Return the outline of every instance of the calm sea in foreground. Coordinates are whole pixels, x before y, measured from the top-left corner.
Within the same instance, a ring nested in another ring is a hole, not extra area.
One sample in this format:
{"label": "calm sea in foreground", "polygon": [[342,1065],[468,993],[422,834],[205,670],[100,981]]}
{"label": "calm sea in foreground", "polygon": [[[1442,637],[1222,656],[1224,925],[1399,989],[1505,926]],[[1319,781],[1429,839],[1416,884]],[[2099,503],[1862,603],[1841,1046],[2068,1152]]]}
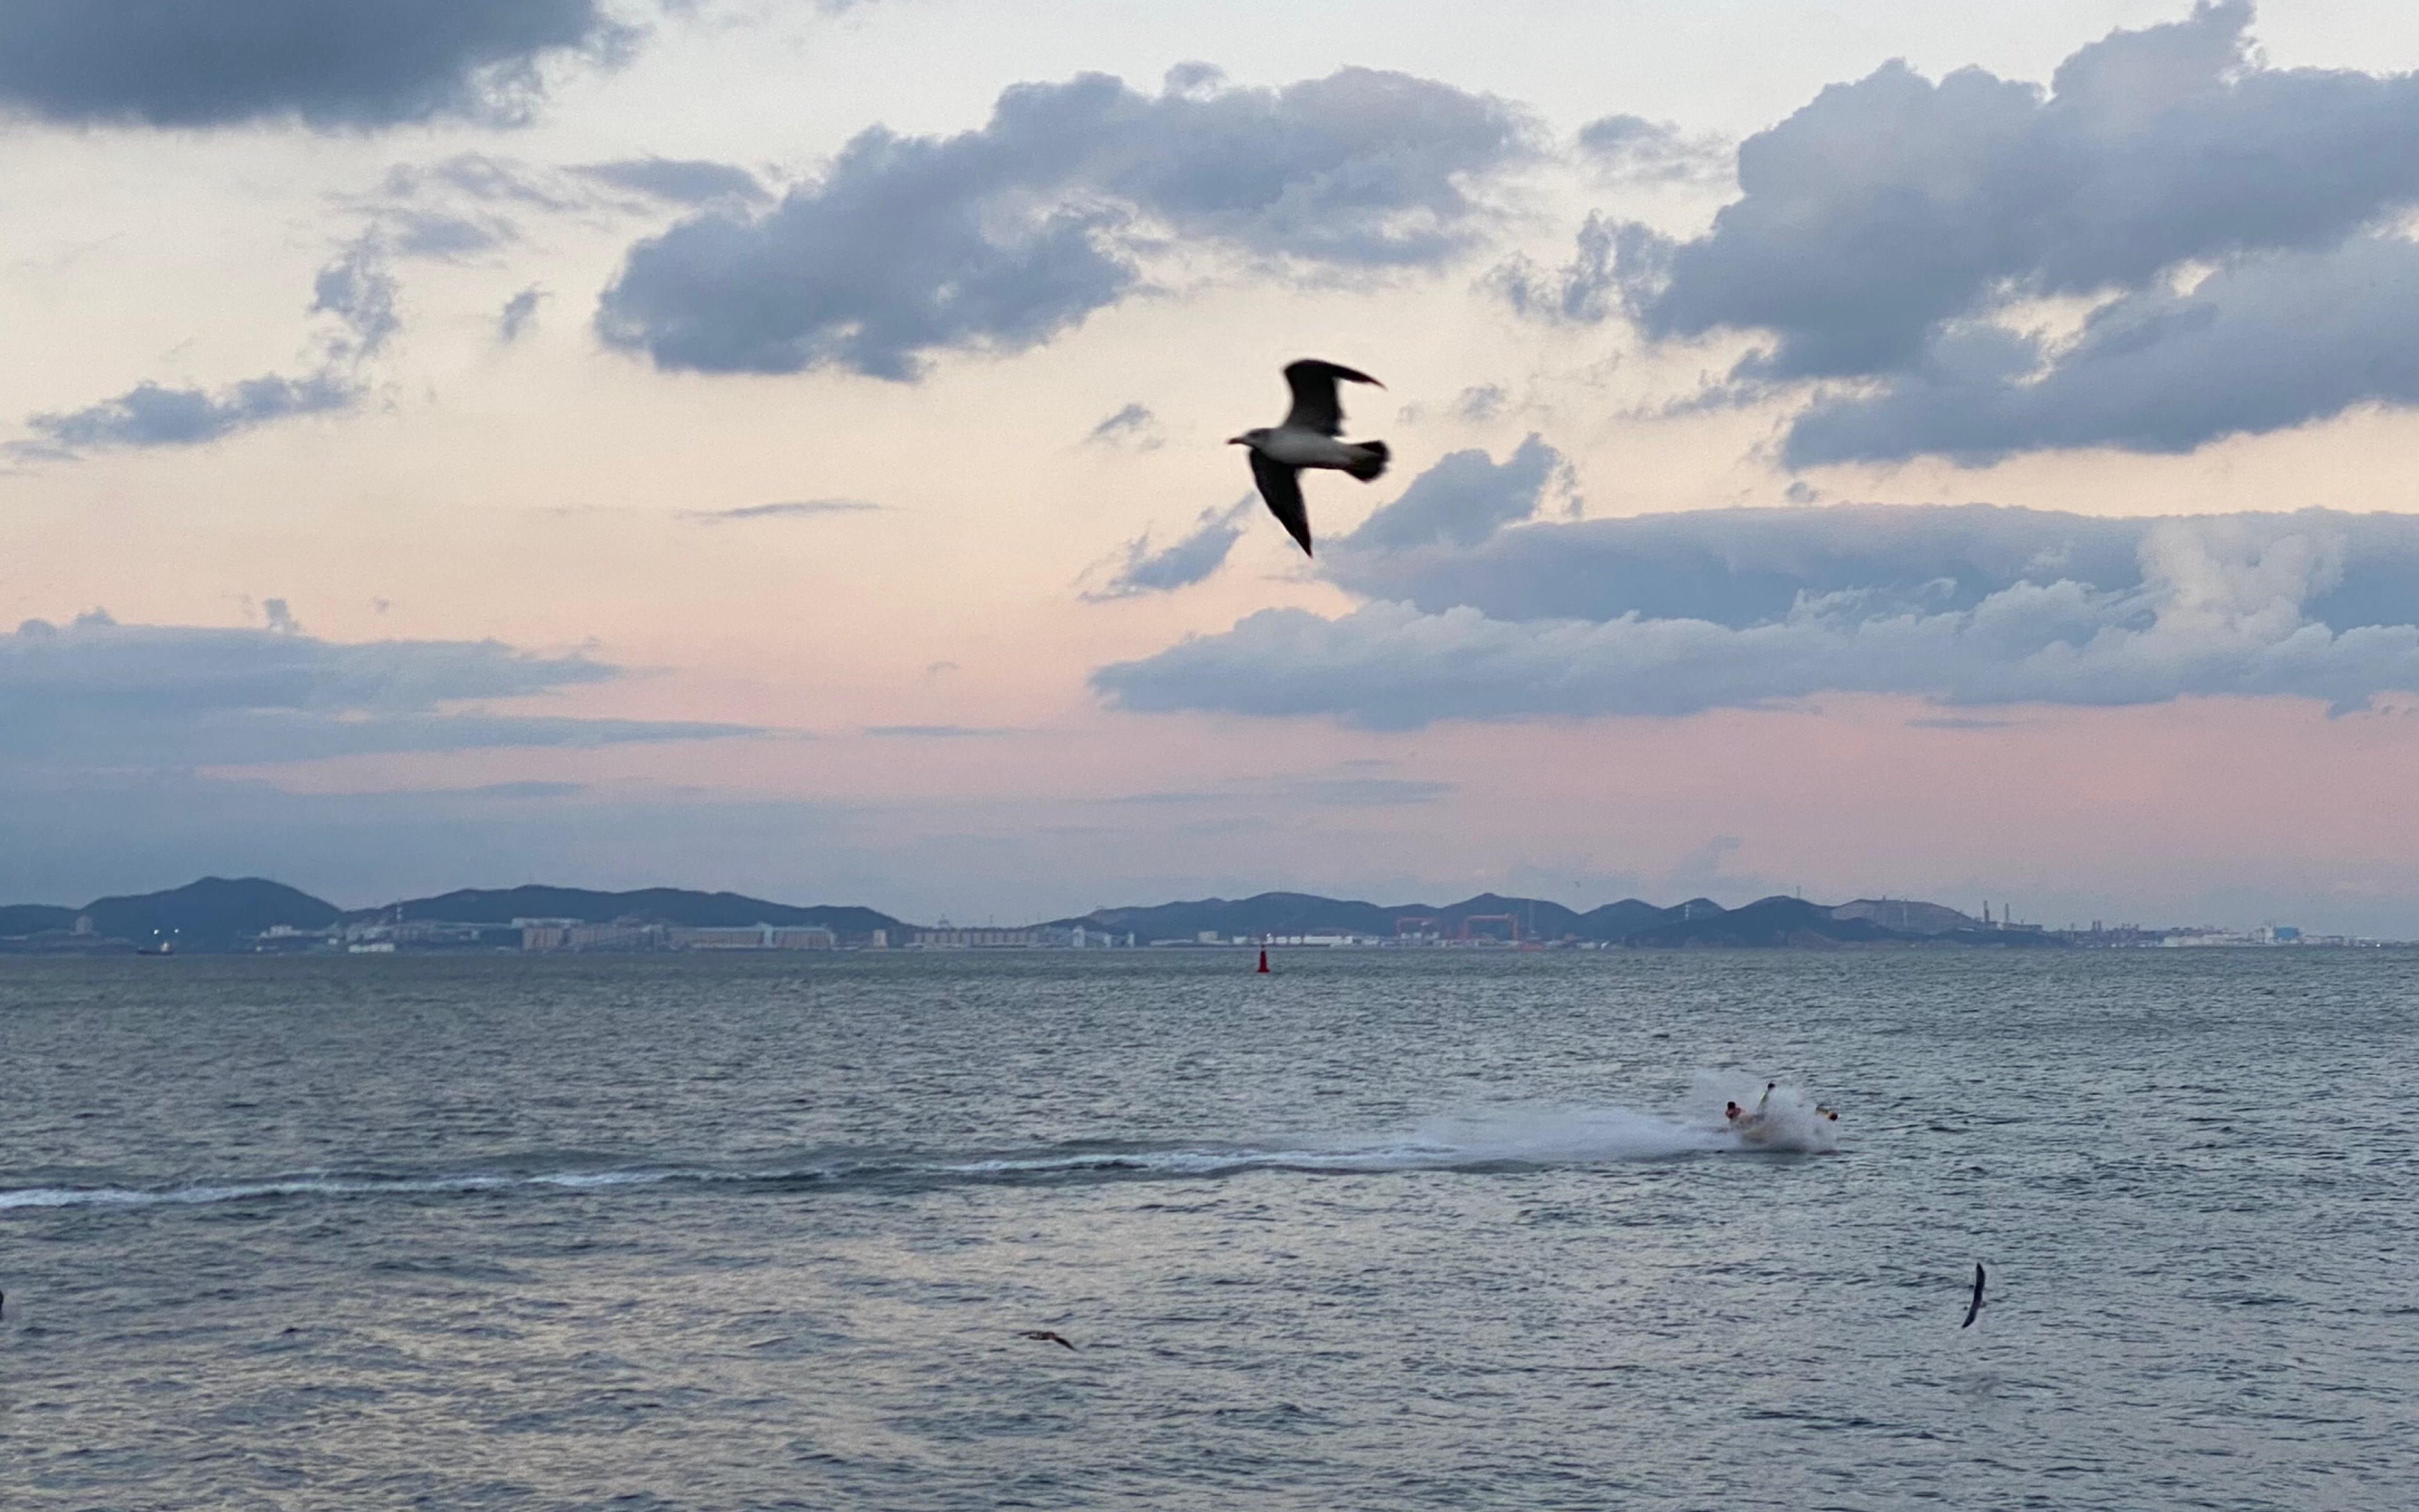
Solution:
{"label": "calm sea in foreground", "polygon": [[[2308,951],[2064,955],[1282,954],[1268,979],[1231,952],[914,957],[0,961],[0,1507],[50,1508],[2411,1508],[2419,1495],[2419,954]],[[1834,1154],[1745,1150],[1706,1123],[1713,1075],[1780,1079],[1844,1110]],[[1981,1321],[1960,1331],[1975,1260],[1993,1275]]]}

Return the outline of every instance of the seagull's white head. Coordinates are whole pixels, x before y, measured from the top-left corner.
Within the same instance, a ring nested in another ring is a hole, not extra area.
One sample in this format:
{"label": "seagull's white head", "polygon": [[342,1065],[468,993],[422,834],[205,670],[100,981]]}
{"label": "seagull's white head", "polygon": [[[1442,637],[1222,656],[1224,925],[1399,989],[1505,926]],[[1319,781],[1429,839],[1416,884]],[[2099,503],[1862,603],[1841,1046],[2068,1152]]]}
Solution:
{"label": "seagull's white head", "polygon": [[1258,449],[1264,446],[1271,433],[1266,427],[1253,429],[1235,436],[1228,438],[1227,445],[1240,444]]}

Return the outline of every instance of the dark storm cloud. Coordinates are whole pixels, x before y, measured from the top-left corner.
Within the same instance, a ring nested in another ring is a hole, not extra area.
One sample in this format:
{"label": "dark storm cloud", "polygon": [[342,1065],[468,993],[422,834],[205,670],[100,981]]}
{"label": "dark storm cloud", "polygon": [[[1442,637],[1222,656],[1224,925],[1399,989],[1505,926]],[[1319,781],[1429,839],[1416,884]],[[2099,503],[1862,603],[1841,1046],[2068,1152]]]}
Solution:
{"label": "dark storm cloud", "polygon": [[1734,511],[1501,528],[1475,544],[1446,547],[1418,540],[1336,556],[1329,575],[1373,601],[1339,619],[1279,609],[1094,675],[1094,687],[1123,709],[1327,716],[1375,727],[1412,728],[1436,720],[1688,713],[1718,707],[1757,707],[1832,691],[1912,695],[1951,705],[2151,703],[2190,695],[2296,695],[2357,710],[2380,694],[2419,688],[2419,516],[2326,512],[2122,520],[1980,506]]}
{"label": "dark storm cloud", "polygon": [[1140,285],[1139,256],[1165,237],[1210,245],[1284,267],[1368,269],[1432,267],[1464,252],[1488,215],[1471,184],[1530,151],[1527,121],[1504,103],[1406,75],[1352,69],[1280,89],[1227,87],[1199,70],[1177,76],[1154,98],[1101,74],[1007,89],[985,127],[950,137],[902,137],[877,127],[853,140],[822,174],[763,214],[712,211],[637,244],[601,302],[596,326],[609,344],[646,354],[660,368],[788,374],[827,366],[894,380],[913,380],[932,353],[962,348],[1016,352],[1047,341]]}
{"label": "dark storm cloud", "polygon": [[464,702],[519,697],[612,680],[620,669],[581,655],[541,657],[493,641],[332,643],[305,634],[277,600],[268,630],[119,624],[98,611],[61,627],[32,619],[0,639],[0,768],[168,769],[304,760],[345,755],[516,746],[570,747],[755,733],[741,726],[498,713],[455,708]]}
{"label": "dark storm cloud", "polygon": [[452,115],[499,125],[523,119],[542,91],[542,64],[567,53],[609,56],[629,44],[633,32],[609,19],[599,0],[8,0],[0,7],[0,106],[65,124],[136,123],[173,128],[211,127],[291,116],[319,128],[368,129]]}
{"label": "dark storm cloud", "polygon": [[1122,561],[1104,588],[1086,596],[1095,602],[1174,590],[1204,581],[1224,565],[1248,520],[1260,504],[1256,496],[1248,496],[1227,509],[1203,511],[1194,530],[1166,547],[1153,551],[1148,532],[1127,542]]}

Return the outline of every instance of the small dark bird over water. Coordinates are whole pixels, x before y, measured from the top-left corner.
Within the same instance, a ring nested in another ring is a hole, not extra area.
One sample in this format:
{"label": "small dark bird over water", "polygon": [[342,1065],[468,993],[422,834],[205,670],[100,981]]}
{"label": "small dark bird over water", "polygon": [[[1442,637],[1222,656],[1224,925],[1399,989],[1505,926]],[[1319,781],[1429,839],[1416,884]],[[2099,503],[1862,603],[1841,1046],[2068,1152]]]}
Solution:
{"label": "small dark bird over water", "polygon": [[1976,1264],[1970,1306],[1961,1328],[1970,1327],[1976,1320],[1984,1302],[1985,1273],[1983,1265],[1980,1262]]}
{"label": "small dark bird over water", "polygon": [[1073,1351],[1076,1347],[1072,1343],[1057,1333],[1048,1330],[1028,1330],[1019,1332],[1018,1337],[1039,1341],[1053,1342]]}
{"label": "small dark bird over water", "polygon": [[1283,370],[1293,395],[1292,407],[1280,426],[1250,430],[1228,440],[1250,448],[1250,462],[1258,489],[1272,512],[1308,555],[1312,553],[1312,536],[1298,474],[1305,467],[1341,470],[1363,481],[1374,481],[1385,471],[1391,453],[1383,441],[1354,443],[1339,440],[1343,418],[1338,390],[1339,380],[1383,387],[1378,380],[1355,370],[1319,359],[1300,359]]}

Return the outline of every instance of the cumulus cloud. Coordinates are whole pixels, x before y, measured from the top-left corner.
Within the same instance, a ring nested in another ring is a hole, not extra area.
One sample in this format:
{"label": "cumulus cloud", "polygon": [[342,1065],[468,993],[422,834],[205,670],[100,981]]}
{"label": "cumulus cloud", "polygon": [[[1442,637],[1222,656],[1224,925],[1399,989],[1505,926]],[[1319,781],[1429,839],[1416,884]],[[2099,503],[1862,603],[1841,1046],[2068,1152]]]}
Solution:
{"label": "cumulus cloud", "polygon": [[[1758,707],[1830,692],[1907,695],[1954,706],[2146,704],[2189,695],[2301,695],[2350,710],[2383,694],[2419,689],[2419,516],[2327,512],[2117,520],[1987,506],[1733,511],[1577,523],[1531,523],[1519,488],[1503,485],[1455,524],[1493,517],[1499,527],[1471,544],[1428,529],[1378,535],[1328,564],[1332,578],[1371,601],[1341,618],[1278,609],[1094,675],[1094,687],[1122,709],[1330,716],[1372,727],[1410,728],[1440,719],[1686,714],[1718,707]],[[1499,485],[1513,466],[1459,464],[1454,472]]]}
{"label": "cumulus cloud", "polygon": [[492,641],[333,643],[305,634],[281,600],[270,600],[268,630],[120,624],[98,610],[63,626],[30,619],[0,639],[0,765],[18,768],[175,769],[306,760],[346,755],[513,746],[580,746],[756,733],[743,726],[488,712],[474,706],[485,700],[524,697],[614,679],[619,669],[583,655],[542,657]]}
{"label": "cumulus cloud", "polygon": [[1179,589],[1204,581],[1223,566],[1259,501],[1251,495],[1225,509],[1203,511],[1194,530],[1168,546],[1153,551],[1148,531],[1126,543],[1123,559],[1103,589],[1085,595],[1095,602]]}
{"label": "cumulus cloud", "polygon": [[1569,478],[1569,466],[1556,451],[1533,433],[1504,464],[1495,464],[1485,451],[1474,449],[1450,453],[1418,476],[1398,497],[1373,512],[1355,531],[1331,547],[1331,557],[1342,560],[1430,546],[1469,547],[1486,540],[1503,526],[1533,516],[1550,482]]}
{"label": "cumulus cloud", "polygon": [[[1764,338],[1719,396],[1750,400],[1810,382],[1819,387],[1785,439],[1792,466],[1938,454],[1980,464],[2023,450],[2104,446],[2167,452],[2327,417],[2364,402],[2411,403],[2417,387],[2400,353],[2418,316],[2403,293],[2412,250],[2389,229],[2419,201],[2419,75],[2266,67],[2248,44],[2249,0],[2204,0],[2178,22],[2109,35],[2067,57],[2045,88],[1970,68],[1931,80],[1899,61],[1831,88],[1737,149],[1737,194],[1703,234],[1685,239],[1592,216],[1567,266],[1547,269],[1516,258],[1490,280],[1515,309],[1543,319],[1587,324],[1625,312],[1656,340],[1739,332]],[[1648,124],[1616,116],[1591,129],[1582,149],[1653,155],[1661,137]],[[2098,305],[2078,334],[2043,330],[2043,299]]]}
{"label": "cumulus cloud", "polygon": [[1640,290],[1639,315],[1656,335],[1759,328],[1780,338],[1764,369],[1777,376],[1872,374],[1916,360],[1933,328],[2007,292],[2068,295],[2141,286],[2178,264],[2243,252],[2326,246],[2419,195],[2419,76],[2258,68],[2247,51],[2248,0],[2204,3],[2184,21],[2109,37],[2076,52],[2057,69],[2049,91],[1967,68],[1934,84],[1897,62],[1855,84],[1836,86],[1739,149],[1740,199],[1721,210],[1710,233],[1673,248],[1656,287]]}
{"label": "cumulus cloud", "polygon": [[631,44],[635,33],[611,19],[599,0],[11,0],[0,8],[0,107],[70,124],[132,123],[173,128],[214,127],[285,116],[324,129],[370,129],[452,115],[492,125],[520,122],[542,95],[544,65],[568,55],[611,58]]}
{"label": "cumulus cloud", "polygon": [[25,422],[38,439],[8,444],[14,456],[69,461],[89,451],[203,445],[281,420],[347,411],[358,405],[368,391],[362,369],[400,329],[396,283],[388,268],[386,241],[373,230],[348,245],[316,275],[309,313],[332,317],[319,340],[316,369],[299,377],[270,374],[232,384],[215,391],[144,381],[122,394],[73,411],[36,414]]}
{"label": "cumulus cloud", "polygon": [[2259,254],[2232,261],[2183,295],[2158,287],[2117,298],[2094,312],[2079,338],[2059,346],[1993,325],[1952,326],[1932,339],[1917,364],[1877,389],[1824,396],[1794,421],[1783,447],[1791,466],[1938,454],[1975,466],[2024,450],[2105,446],[2144,452],[2183,452],[2226,435],[2271,431],[2329,417],[2365,402],[2419,403],[2419,246],[2396,236],[2367,236],[2326,251]]}
{"label": "cumulus cloud", "polygon": [[1401,74],[1352,69],[1280,89],[1228,87],[1202,69],[1179,70],[1156,97],[1101,74],[1007,89],[985,127],[949,137],[904,137],[876,127],[854,139],[820,176],[761,214],[715,209],[635,245],[597,311],[602,338],[669,369],[782,374],[829,367],[893,380],[913,380],[934,353],[952,350],[1020,351],[1049,340],[1140,286],[1144,255],[1169,239],[1208,246],[1286,268],[1381,269],[1433,267],[1464,252],[1490,216],[1472,186],[1530,151],[1530,125],[1505,103]]}

